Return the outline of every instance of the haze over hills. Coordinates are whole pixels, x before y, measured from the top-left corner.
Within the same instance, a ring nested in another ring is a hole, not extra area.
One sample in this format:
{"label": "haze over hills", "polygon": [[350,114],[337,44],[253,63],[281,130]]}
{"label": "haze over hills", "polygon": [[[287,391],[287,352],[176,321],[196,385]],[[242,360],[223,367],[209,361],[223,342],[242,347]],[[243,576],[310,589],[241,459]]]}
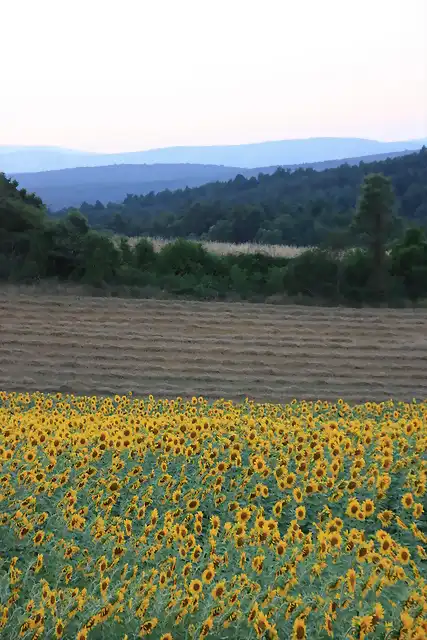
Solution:
{"label": "haze over hills", "polygon": [[172,190],[188,187],[196,187],[207,183],[234,179],[238,173],[246,177],[257,176],[261,173],[272,174],[279,166],[294,169],[300,166],[321,170],[337,167],[344,163],[355,165],[362,161],[370,162],[412,153],[408,151],[402,151],[351,158],[330,160],[299,165],[276,165],[250,169],[239,167],[193,164],[127,164],[91,167],[83,167],[42,172],[10,174],[19,182],[20,186],[38,194],[50,209],[56,210],[72,206],[79,206],[85,201],[92,204],[98,200],[104,203],[113,202],[122,202],[127,194],[144,195],[152,191],[157,192],[167,189]]}
{"label": "haze over hills", "polygon": [[182,163],[223,165],[237,167],[253,168],[264,166],[298,164],[401,151],[412,151],[417,150],[427,143],[427,139],[389,142],[358,138],[324,138],[315,138],[274,141],[236,145],[190,146],[171,147],[132,152],[103,154],[55,147],[36,147],[0,146],[0,170],[9,174],[25,172],[33,172],[68,168],[104,166],[115,164],[127,164]]}

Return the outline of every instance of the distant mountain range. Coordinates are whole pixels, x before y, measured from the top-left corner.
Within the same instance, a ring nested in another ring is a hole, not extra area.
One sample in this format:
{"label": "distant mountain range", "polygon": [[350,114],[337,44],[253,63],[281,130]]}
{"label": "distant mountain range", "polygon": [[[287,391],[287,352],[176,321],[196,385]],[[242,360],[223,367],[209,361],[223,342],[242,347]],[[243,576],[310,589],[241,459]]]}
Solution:
{"label": "distant mountain range", "polygon": [[164,163],[168,164],[185,163],[209,165],[222,165],[233,167],[255,168],[260,166],[289,165],[342,159],[368,155],[406,151],[416,151],[427,143],[427,139],[391,142],[386,142],[357,138],[308,138],[310,139],[286,140],[237,145],[199,146],[189,146],[171,147],[144,151],[108,154],[101,154],[54,147],[34,147],[0,146],[0,171],[10,174],[15,173],[44,171],[80,167],[92,167],[119,164],[147,164]]}
{"label": "distant mountain range", "polygon": [[234,179],[239,173],[246,177],[256,176],[260,173],[271,174],[281,165],[294,170],[301,166],[318,170],[334,168],[344,163],[355,165],[362,161],[371,162],[395,156],[405,155],[413,151],[399,151],[385,153],[301,164],[270,165],[251,169],[240,167],[198,164],[120,164],[107,166],[85,167],[30,173],[7,173],[18,180],[20,186],[38,194],[51,210],[59,210],[65,207],[79,206],[85,201],[92,204],[98,200],[105,204],[109,202],[122,202],[127,194],[146,194],[152,191],[174,190],[187,187],[196,187],[206,183]]}

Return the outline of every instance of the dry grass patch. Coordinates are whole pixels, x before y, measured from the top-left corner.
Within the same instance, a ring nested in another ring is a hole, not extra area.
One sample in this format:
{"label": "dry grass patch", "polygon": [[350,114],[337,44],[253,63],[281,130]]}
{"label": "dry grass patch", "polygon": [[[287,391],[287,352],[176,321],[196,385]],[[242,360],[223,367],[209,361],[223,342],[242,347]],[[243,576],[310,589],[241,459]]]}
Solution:
{"label": "dry grass patch", "polygon": [[[297,256],[309,247],[300,247],[284,245],[273,245],[253,243],[244,243],[238,244],[234,243],[207,241],[200,243],[210,252],[219,255],[230,255],[247,254],[262,253],[274,257],[286,257],[291,258]],[[173,239],[157,238],[147,238],[152,242],[154,247],[157,252],[161,250],[164,246],[175,240]],[[136,237],[129,239],[131,245],[135,245],[140,238]]]}

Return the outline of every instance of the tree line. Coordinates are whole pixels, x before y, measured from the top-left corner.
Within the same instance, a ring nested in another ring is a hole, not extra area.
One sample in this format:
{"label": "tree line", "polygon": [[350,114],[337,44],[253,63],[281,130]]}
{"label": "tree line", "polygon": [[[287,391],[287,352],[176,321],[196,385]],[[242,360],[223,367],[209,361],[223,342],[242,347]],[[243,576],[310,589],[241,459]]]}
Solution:
{"label": "tree line", "polygon": [[262,254],[233,255],[221,256],[210,253],[199,243],[181,238],[168,244],[158,253],[146,237],[133,244],[125,236],[118,239],[112,235],[92,228],[82,212],[72,211],[58,219],[50,218],[41,200],[36,196],[18,188],[18,184],[0,173],[0,280],[10,282],[33,282],[45,279],[79,282],[120,295],[176,295],[202,299],[283,300],[287,299],[346,304],[381,303],[399,304],[427,297],[427,239],[422,227],[408,227],[396,240],[396,228],[401,228],[396,213],[396,202],[391,180],[380,173],[368,175],[362,185],[358,206],[349,225],[353,237],[358,238],[360,246],[344,251],[318,248],[305,251],[295,258],[277,258]]}
{"label": "tree line", "polygon": [[[351,226],[355,213],[361,184],[366,176],[372,173],[381,173],[391,179],[396,197],[398,211],[404,224],[427,227],[427,149],[423,148],[420,152],[379,162],[361,163],[357,166],[346,165],[321,171],[305,168],[294,170],[278,169],[275,173],[246,178],[240,175],[227,182],[216,182],[197,187],[139,195],[129,194],[122,204],[104,203],[98,201],[94,204],[83,203],[79,209],[88,219],[92,227],[124,235],[211,240],[237,243],[250,242],[304,246],[321,246],[327,248],[342,248],[355,246],[356,238]],[[68,210],[63,210],[55,215],[61,218]],[[399,236],[401,229],[395,228],[395,238]]]}

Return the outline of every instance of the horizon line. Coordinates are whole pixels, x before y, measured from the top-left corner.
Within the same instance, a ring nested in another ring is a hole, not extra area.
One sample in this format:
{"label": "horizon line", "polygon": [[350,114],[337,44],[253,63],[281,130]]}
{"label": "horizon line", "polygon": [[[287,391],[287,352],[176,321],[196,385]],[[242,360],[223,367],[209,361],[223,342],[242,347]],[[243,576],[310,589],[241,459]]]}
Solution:
{"label": "horizon line", "polygon": [[427,132],[426,135],[418,138],[398,139],[389,139],[367,138],[355,136],[316,136],[289,138],[268,139],[263,141],[232,143],[204,144],[191,144],[169,145],[158,147],[139,148],[134,150],[120,151],[96,151],[59,145],[38,145],[8,144],[4,145],[0,144],[0,150],[9,148],[17,151],[26,149],[53,150],[57,150],[81,153],[86,153],[90,155],[110,155],[140,153],[170,149],[208,148],[227,147],[237,147],[285,142],[300,142],[314,140],[358,140],[372,142],[397,144],[418,142],[427,139]]}

